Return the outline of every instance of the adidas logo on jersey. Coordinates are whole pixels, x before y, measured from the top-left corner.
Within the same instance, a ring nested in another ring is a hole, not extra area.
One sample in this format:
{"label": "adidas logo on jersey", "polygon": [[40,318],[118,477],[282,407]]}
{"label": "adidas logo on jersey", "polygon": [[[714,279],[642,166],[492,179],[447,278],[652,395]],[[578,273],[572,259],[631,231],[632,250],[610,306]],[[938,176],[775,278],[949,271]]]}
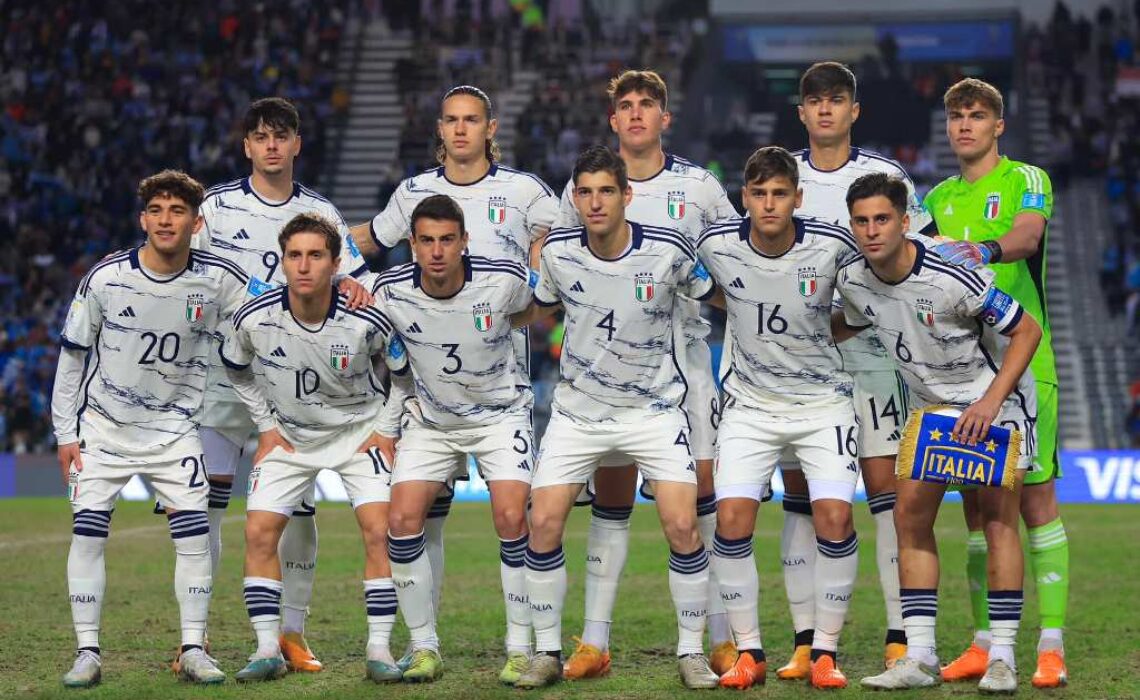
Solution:
{"label": "adidas logo on jersey", "polygon": [[900,431],[896,429],[888,438],[888,441],[897,441],[901,439]]}
{"label": "adidas logo on jersey", "polygon": [[117,315],[120,317],[136,317],[136,313],[134,312],[132,307],[129,306],[124,309]]}
{"label": "adidas logo on jersey", "polygon": [[571,287],[571,291],[580,292],[584,292],[584,288],[580,282],[581,281],[576,281]]}
{"label": "adidas logo on jersey", "polygon": [[414,322],[405,329],[405,333],[409,334],[414,333],[421,333],[422,331],[421,327],[418,324],[418,322]]}
{"label": "adidas logo on jersey", "polygon": [[953,215],[953,211],[952,206],[949,202],[944,212],[944,215]]}
{"label": "adidas logo on jersey", "polygon": [[873,317],[876,315],[871,307],[868,304],[863,311],[863,315],[868,318]]}
{"label": "adidas logo on jersey", "polygon": [[282,358],[286,357],[286,354],[282,347],[278,346],[271,352],[271,356],[276,357]]}
{"label": "adidas logo on jersey", "polygon": [[249,240],[250,236],[244,228],[233,234],[232,239],[239,240]]}
{"label": "adidas logo on jersey", "polygon": [[734,288],[741,289],[745,288],[744,284],[740,277],[735,277],[729,286]]}

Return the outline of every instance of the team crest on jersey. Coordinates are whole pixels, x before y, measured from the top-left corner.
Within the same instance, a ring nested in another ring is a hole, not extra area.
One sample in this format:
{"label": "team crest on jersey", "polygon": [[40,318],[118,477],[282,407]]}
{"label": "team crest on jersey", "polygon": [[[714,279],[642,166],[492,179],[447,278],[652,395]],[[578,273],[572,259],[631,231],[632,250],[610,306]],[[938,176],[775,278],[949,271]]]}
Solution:
{"label": "team crest on jersey", "polygon": [[934,323],[934,309],[933,302],[923,299],[916,300],[916,316],[919,321],[928,327],[932,327]]}
{"label": "team crest on jersey", "polygon": [[488,303],[480,303],[473,305],[472,310],[475,327],[482,332],[486,332],[492,328],[492,322],[491,305]]}
{"label": "team crest on jersey", "polygon": [[997,219],[1000,213],[1001,197],[1000,193],[996,192],[988,193],[984,209],[983,215],[986,220],[993,220]]}
{"label": "team crest on jersey", "polygon": [[490,222],[497,225],[501,224],[505,221],[507,201],[505,197],[491,197],[488,202],[488,218]]}
{"label": "team crest on jersey", "polygon": [[814,267],[803,267],[798,270],[799,291],[802,296],[807,297],[813,296],[816,292],[818,288],[816,270]]}
{"label": "team crest on jersey", "polygon": [[654,292],[654,282],[652,274],[648,273],[640,273],[635,276],[635,298],[641,302],[647,302],[653,299]]}
{"label": "team crest on jersey", "polygon": [[351,361],[351,354],[348,346],[343,344],[333,344],[330,348],[330,367],[335,370],[340,371],[347,369]]}
{"label": "team crest on jersey", "polygon": [[670,219],[679,220],[683,219],[685,215],[686,203],[684,191],[669,191],[667,197],[667,212]]}
{"label": "team crest on jersey", "polygon": [[203,315],[203,308],[205,301],[205,296],[201,294],[192,294],[187,297],[185,317],[187,321],[193,323],[199,321]]}

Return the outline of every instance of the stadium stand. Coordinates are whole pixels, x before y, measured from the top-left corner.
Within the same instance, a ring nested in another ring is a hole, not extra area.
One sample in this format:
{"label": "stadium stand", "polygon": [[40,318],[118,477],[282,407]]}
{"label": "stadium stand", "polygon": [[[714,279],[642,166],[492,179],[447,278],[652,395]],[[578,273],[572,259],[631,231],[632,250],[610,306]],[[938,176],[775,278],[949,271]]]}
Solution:
{"label": "stadium stand", "polygon": [[[738,105],[712,124],[700,123],[701,84],[706,82],[708,21],[683,3],[642,22],[603,23],[582,0],[547,2],[545,17],[519,15],[506,0],[437,2],[344,0],[314,5],[288,0],[270,0],[259,5],[166,3],[161,11],[140,0],[93,6],[74,0],[47,4],[15,3],[0,21],[4,29],[0,132],[0,236],[11,252],[0,263],[0,452],[50,450],[49,402],[59,327],[69,297],[82,271],[108,252],[136,242],[133,192],[139,177],[163,167],[182,167],[209,184],[246,172],[236,121],[251,98],[272,94],[294,98],[302,112],[305,146],[298,176],[329,194],[353,224],[380,210],[400,179],[432,164],[434,120],[441,86],[469,82],[485,87],[498,103],[504,159],[560,188],[579,147],[609,138],[604,82],[621,67],[654,65],[669,81],[676,124],[669,137],[678,150],[727,176],[728,192],[750,146],[798,132],[787,122],[793,111],[764,102]],[[1103,8],[1093,17],[1074,15],[1061,2],[1045,27],[1024,27],[1023,114],[1037,114],[1024,153],[1049,169],[1058,190],[1058,218],[1052,230],[1050,281],[1062,372],[1074,395],[1066,445],[1119,446],[1127,440],[1125,424],[1133,405],[1127,388],[1140,374],[1140,356],[1135,351],[1140,314],[1140,140],[1136,132],[1140,75],[1135,49],[1140,13]],[[866,102],[881,90],[902,90],[908,103],[931,117],[912,132],[891,134],[865,115],[866,144],[897,157],[925,190],[954,167],[944,137],[940,98],[943,88],[963,73],[957,64],[896,65],[888,52],[856,64]],[[554,325],[533,344],[539,401],[557,364],[560,328]],[[1080,211],[1080,226],[1064,217]]]}

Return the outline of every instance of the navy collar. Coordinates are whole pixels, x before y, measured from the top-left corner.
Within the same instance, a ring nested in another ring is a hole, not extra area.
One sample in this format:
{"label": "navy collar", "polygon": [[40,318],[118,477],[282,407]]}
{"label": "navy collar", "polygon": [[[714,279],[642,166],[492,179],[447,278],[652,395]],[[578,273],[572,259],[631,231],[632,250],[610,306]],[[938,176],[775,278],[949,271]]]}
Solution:
{"label": "navy collar", "polygon": [[262,204],[272,207],[278,207],[283,206],[293,199],[300,195],[300,186],[298,182],[293,182],[293,188],[289,198],[281,202],[274,203],[263,198],[253,189],[251,182],[251,177],[243,178],[241,182],[242,191],[246,194],[251,194],[259,200]]}
{"label": "navy collar", "polygon": [[674,156],[670,154],[666,153],[662,168],[652,175],[650,177],[642,179],[628,178],[629,182],[647,182],[653,180],[663,172],[671,170],[674,164]]}
{"label": "navy collar", "polygon": [[751,228],[751,220],[750,216],[745,216],[742,220],[738,230],[740,240],[747,243],[750,248],[757,254],[766,258],[779,258],[791,251],[798,244],[802,244],[805,236],[805,229],[804,220],[798,217],[793,216],[793,223],[795,231],[795,236],[794,241],[787,251],[775,256],[765,254],[754,246],[750,238]]}
{"label": "navy collar", "polygon": [[926,254],[926,249],[924,245],[914,238],[907,238],[903,241],[913,243],[916,249],[916,253],[915,260],[910,271],[900,280],[893,282],[887,281],[878,276],[874,269],[870,265],[869,261],[864,258],[865,264],[868,270],[881,282],[886,285],[895,286],[901,284],[917,274],[921,271]]}
{"label": "navy collar", "polygon": [[605,258],[598,255],[590,248],[589,243],[588,234],[585,226],[581,226],[581,235],[580,239],[581,245],[587,249],[596,259],[607,262],[611,262],[620,260],[628,255],[631,251],[640,249],[644,238],[642,224],[628,220],[625,222],[629,225],[631,238],[629,248],[621,255],[616,258]]}
{"label": "navy collar", "polygon": [[809,148],[804,149],[801,156],[801,160],[813,170],[824,173],[835,172],[843,168],[846,164],[854,161],[858,158],[859,150],[855,145],[850,148],[849,158],[847,162],[831,170],[823,170],[815,166],[810,157],[811,153]]}
{"label": "navy collar", "polygon": [[[330,300],[330,305],[326,315],[326,319],[331,319],[335,317],[339,299],[339,293],[334,286]],[[289,301],[289,291],[287,286],[282,287],[281,302],[282,308],[292,314]],[[294,316],[294,318],[303,328],[305,326]]]}
{"label": "navy collar", "polygon": [[460,187],[465,187],[477,184],[488,177],[492,177],[496,175],[499,167],[497,163],[491,161],[488,171],[482,176],[473,182],[467,183],[458,183],[450,180],[445,173],[445,167],[441,165],[436,170],[436,176],[445,180],[452,185]]}
{"label": "navy collar", "polygon": [[[457,295],[472,278],[472,265],[470,255],[464,254],[462,258],[464,269],[464,284],[453,294],[443,297],[436,297],[424,291],[426,295],[434,299],[450,299]],[[418,262],[413,262],[412,277],[413,287],[422,289],[422,268]]]}
{"label": "navy collar", "polygon": [[140,251],[143,246],[139,246],[130,250],[128,256],[131,268],[139,271],[148,279],[157,283],[167,283],[180,276],[187,270],[189,270],[194,262],[194,250],[191,248],[187,261],[186,267],[171,276],[163,278],[159,278],[153,277],[141,263],[139,255]]}

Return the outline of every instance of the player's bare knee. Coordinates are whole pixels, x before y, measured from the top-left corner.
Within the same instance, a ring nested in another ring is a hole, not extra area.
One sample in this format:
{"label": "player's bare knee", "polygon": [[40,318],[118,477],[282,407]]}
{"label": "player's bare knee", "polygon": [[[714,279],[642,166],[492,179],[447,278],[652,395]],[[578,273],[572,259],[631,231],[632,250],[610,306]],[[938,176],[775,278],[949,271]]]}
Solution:
{"label": "player's bare knee", "polygon": [[276,554],[282,528],[277,527],[273,519],[268,517],[257,517],[252,515],[247,518],[245,533],[247,559],[261,559],[272,558]]}
{"label": "player's bare knee", "polygon": [[517,505],[512,504],[494,509],[493,514],[494,526],[499,537],[505,539],[518,539],[526,530],[526,515],[525,506],[521,504]]}
{"label": "player's bare knee", "polygon": [[748,506],[743,499],[731,499],[730,501],[718,503],[716,532],[723,537],[730,539],[738,539],[752,535],[755,523],[755,506]]}
{"label": "player's bare knee", "polygon": [[817,536],[826,540],[837,541],[847,538],[854,532],[853,514],[851,504],[837,499],[820,499],[812,503],[813,523]]}
{"label": "player's bare knee", "polygon": [[700,539],[695,513],[681,513],[662,518],[662,531],[674,552],[687,553],[694,551],[700,543]]}
{"label": "player's bare knee", "polygon": [[1040,527],[1053,521],[1060,517],[1056,497],[1055,482],[1051,480],[1045,483],[1023,486],[1020,502],[1020,510],[1021,516],[1028,528]]}
{"label": "player's bare knee", "polygon": [[407,537],[420,532],[424,527],[424,515],[404,504],[399,505],[394,502],[390,508],[387,521],[387,528],[394,537]]}

